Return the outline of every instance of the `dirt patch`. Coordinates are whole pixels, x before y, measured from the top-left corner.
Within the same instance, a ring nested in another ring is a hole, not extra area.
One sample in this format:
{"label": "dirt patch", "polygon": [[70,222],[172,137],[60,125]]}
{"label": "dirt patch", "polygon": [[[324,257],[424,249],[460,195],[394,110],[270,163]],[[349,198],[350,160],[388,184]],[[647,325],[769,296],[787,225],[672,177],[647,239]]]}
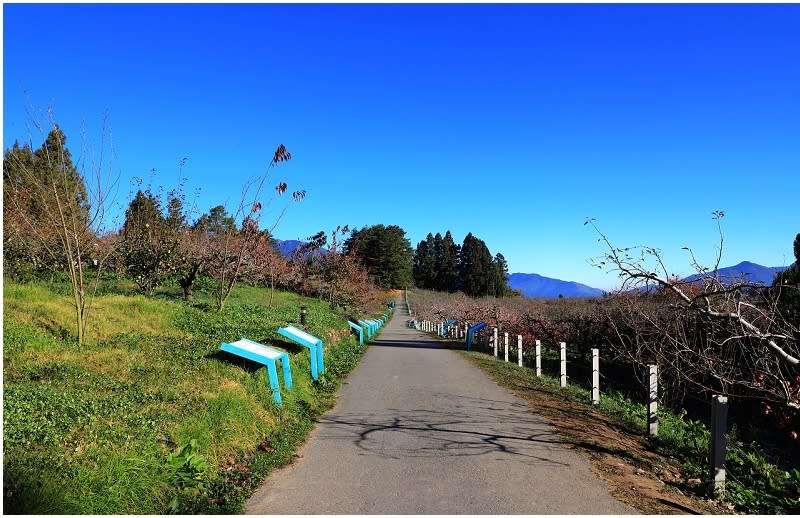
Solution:
{"label": "dirt patch", "polygon": [[[496,381],[510,389],[534,411],[549,420],[557,430],[567,448],[573,449],[589,459],[595,474],[612,488],[612,493],[617,499],[646,514],[733,514],[730,508],[702,496],[699,480],[687,478],[680,466],[673,458],[656,452],[647,438],[631,433],[613,419],[580,403],[571,401],[526,382],[504,380],[488,372]],[[474,362],[480,367],[480,362]]]}

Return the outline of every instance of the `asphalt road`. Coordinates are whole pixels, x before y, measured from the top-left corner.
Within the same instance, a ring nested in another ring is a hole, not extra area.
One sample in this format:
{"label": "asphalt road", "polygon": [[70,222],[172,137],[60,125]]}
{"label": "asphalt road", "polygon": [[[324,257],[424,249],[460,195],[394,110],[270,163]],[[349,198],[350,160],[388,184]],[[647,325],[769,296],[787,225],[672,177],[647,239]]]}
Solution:
{"label": "asphalt road", "polygon": [[247,514],[635,514],[633,509],[611,497],[609,488],[591,474],[588,461],[561,445],[551,426],[506,389],[500,387],[469,362],[422,333],[406,327],[408,309],[399,301],[395,314],[341,389],[337,406],[322,418],[294,464],[273,472],[245,506]]}

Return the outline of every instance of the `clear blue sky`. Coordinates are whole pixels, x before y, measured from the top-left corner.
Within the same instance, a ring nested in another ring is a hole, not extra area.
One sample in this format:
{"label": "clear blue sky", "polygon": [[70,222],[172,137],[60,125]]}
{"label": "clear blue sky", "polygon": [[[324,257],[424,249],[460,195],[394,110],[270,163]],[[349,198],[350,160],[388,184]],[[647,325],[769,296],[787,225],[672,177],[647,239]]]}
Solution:
{"label": "clear blue sky", "polygon": [[269,184],[285,179],[291,189],[306,189],[307,199],[290,207],[274,234],[280,239],[297,239],[341,225],[397,224],[403,228],[414,247],[429,232],[450,230],[459,243],[469,231],[486,242],[492,253],[504,253],[512,272],[534,273],[611,289],[618,281],[586,264],[604,251],[584,219],[590,215],[617,245],[648,244],[662,249],[675,273],[691,273],[683,246],[694,247],[701,262],[713,261],[717,235],[711,211],[724,210],[725,251],[723,266],[749,260],[772,267],[792,263],[792,242],[800,227],[800,6],[796,5],[199,5],[3,5],[3,145],[29,139],[29,112],[51,108],[66,133],[74,155],[80,155],[82,130],[96,141],[106,111],[116,153],[114,168],[122,177],[116,204],[126,206],[131,177],[148,177],[155,168],[154,186],[175,187],[181,158],[188,157],[183,173],[189,198],[199,188],[198,206],[204,211],[217,204],[237,205],[244,182],[264,171],[276,147],[283,142],[294,158],[277,169]]}

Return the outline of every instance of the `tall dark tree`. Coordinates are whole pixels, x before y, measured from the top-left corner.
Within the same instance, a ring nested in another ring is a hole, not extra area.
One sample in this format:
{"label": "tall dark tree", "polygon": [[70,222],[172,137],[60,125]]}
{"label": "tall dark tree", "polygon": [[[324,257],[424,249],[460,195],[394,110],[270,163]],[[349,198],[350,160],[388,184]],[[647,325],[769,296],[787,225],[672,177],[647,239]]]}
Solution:
{"label": "tall dark tree", "polygon": [[222,236],[228,233],[236,233],[237,229],[234,217],[229,214],[223,205],[219,205],[210,209],[208,213],[201,216],[194,224],[194,228],[205,232],[212,237]]}
{"label": "tall dark tree", "polygon": [[436,263],[434,241],[434,236],[429,232],[426,239],[419,242],[415,251],[413,259],[413,279],[416,286],[423,289],[434,289],[436,276]]}
{"label": "tall dark tree", "polygon": [[496,272],[491,255],[485,242],[468,233],[464,240],[461,250],[459,265],[460,283],[464,293],[471,296],[484,296],[491,293],[492,282]]}
{"label": "tall dark tree", "polygon": [[442,240],[440,257],[437,257],[437,286],[440,291],[455,292],[459,290],[458,256],[461,248],[455,243],[449,229]]}
{"label": "tall dark tree", "polygon": [[380,224],[353,231],[344,245],[345,253],[355,253],[379,286],[385,288],[404,288],[412,283],[412,265],[413,251],[403,229],[397,225],[385,226]]}
{"label": "tall dark tree", "polygon": [[511,291],[509,287],[507,278],[508,274],[508,264],[504,257],[501,253],[497,253],[494,258],[493,262],[494,268],[494,277],[492,281],[492,286],[491,295],[498,297],[504,297],[509,295]]}

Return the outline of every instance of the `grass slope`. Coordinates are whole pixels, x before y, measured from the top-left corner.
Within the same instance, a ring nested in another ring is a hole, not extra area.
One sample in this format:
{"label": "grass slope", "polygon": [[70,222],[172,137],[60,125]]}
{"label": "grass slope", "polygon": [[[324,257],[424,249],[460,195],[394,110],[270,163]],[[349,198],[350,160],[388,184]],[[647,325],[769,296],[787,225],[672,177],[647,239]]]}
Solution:
{"label": "grass slope", "polygon": [[[364,352],[350,335],[346,320],[333,313],[325,303],[288,293],[276,293],[273,308],[264,307],[269,295],[263,290],[245,286],[236,289],[224,313],[209,312],[207,300],[188,305],[166,294],[156,298],[110,293],[99,296],[93,308],[87,343],[79,345],[69,338],[74,313],[60,286],[4,284],[3,357],[4,513],[67,514],[239,513],[245,499],[270,470],[289,461],[319,415],[332,406],[338,386]],[[221,342],[244,337],[282,347],[290,352],[294,387],[283,391],[283,406],[274,405],[264,369],[217,351]],[[276,332],[278,327],[298,320],[300,304],[308,307],[308,331],[324,340],[327,372],[318,383],[310,380],[308,350],[287,344]]]}

